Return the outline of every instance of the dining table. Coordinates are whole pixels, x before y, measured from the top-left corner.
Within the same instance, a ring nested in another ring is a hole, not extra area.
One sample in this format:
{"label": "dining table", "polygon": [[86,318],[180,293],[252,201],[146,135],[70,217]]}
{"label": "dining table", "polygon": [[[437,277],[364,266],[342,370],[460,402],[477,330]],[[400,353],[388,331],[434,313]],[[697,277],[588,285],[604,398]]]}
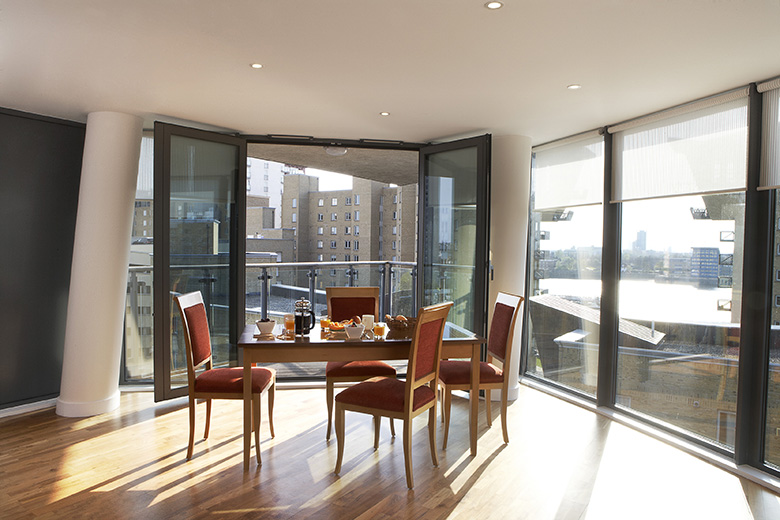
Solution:
{"label": "dining table", "polygon": [[[243,357],[243,392],[244,412],[243,429],[244,451],[244,471],[249,469],[251,454],[252,414],[251,369],[255,363],[282,363],[381,360],[408,360],[411,343],[409,338],[392,339],[385,336],[365,336],[360,339],[351,340],[342,335],[336,335],[322,331],[318,324],[308,334],[290,337],[278,335],[260,336],[256,324],[246,326],[238,341],[238,346]],[[471,359],[469,420],[470,452],[473,457],[477,452],[477,436],[479,395],[478,391],[481,345],[485,343],[486,339],[448,321],[445,325],[442,347],[441,359],[466,358]]]}

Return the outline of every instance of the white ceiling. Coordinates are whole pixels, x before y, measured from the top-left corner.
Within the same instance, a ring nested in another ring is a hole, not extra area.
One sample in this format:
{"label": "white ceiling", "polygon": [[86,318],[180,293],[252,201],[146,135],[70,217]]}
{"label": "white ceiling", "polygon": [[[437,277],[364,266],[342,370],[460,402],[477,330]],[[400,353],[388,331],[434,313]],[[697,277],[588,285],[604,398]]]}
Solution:
{"label": "white ceiling", "polygon": [[[155,119],[252,134],[289,134],[346,139],[385,139],[422,142],[485,132],[530,136],[535,144],[623,120],[780,74],[780,0],[506,0],[504,8],[490,12],[477,0],[0,0],[0,106],[81,121],[92,111],[110,110],[139,114],[150,127]],[[579,91],[565,89],[571,82],[584,85]],[[249,67],[254,61],[264,65],[259,71]]]}

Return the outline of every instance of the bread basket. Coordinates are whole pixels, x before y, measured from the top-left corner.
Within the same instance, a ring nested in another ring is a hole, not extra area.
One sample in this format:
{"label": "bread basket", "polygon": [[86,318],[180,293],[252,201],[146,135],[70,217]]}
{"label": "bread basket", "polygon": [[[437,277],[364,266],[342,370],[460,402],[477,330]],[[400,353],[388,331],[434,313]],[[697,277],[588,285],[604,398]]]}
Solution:
{"label": "bread basket", "polygon": [[401,320],[387,316],[385,317],[388,330],[387,339],[407,339],[411,338],[418,318],[406,318],[405,320]]}

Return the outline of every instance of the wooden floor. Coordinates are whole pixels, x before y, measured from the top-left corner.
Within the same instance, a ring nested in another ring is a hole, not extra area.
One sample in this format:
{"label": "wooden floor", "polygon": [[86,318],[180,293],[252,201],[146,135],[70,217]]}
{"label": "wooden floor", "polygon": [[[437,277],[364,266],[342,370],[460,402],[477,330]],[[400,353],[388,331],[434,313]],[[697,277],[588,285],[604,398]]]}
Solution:
{"label": "wooden floor", "polygon": [[[446,452],[439,450],[439,468],[431,466],[424,415],[415,422],[413,455],[415,490],[406,490],[401,438],[392,439],[385,418],[379,451],[373,451],[370,417],[347,413],[347,435],[344,465],[340,476],[333,475],[337,443],[325,441],[326,412],[324,390],[277,390],[275,421],[276,439],[270,439],[265,417],[261,428],[263,465],[242,471],[241,402],[215,401],[210,439],[196,441],[195,458],[186,463],[187,412],[184,400],[155,405],[149,393],[125,393],[119,411],[87,419],[62,418],[47,410],[0,420],[0,518],[166,518],[244,518],[485,519],[780,519],[780,499],[765,489],[610,420],[530,388],[522,387],[519,399],[510,406],[510,444],[504,446],[498,420],[488,430],[481,412],[478,457],[468,456],[467,399],[453,399],[453,427]],[[198,437],[202,435],[204,405],[198,406]]]}

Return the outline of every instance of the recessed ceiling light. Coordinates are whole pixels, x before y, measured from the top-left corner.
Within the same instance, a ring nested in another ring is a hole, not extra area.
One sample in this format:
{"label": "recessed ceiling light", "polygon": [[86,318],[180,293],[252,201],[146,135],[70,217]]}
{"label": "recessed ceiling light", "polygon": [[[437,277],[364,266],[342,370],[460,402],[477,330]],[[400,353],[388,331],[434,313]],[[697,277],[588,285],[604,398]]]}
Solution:
{"label": "recessed ceiling light", "polygon": [[328,155],[333,156],[342,156],[346,154],[348,150],[346,147],[334,146],[324,146],[324,150]]}
{"label": "recessed ceiling light", "polygon": [[582,88],[583,87],[579,84],[571,84],[566,87],[566,88],[570,90],[577,90]]}
{"label": "recessed ceiling light", "polygon": [[483,5],[488,9],[495,10],[501,8],[503,5],[503,3],[498,1],[490,1]]}
{"label": "recessed ceiling light", "polygon": [[258,63],[253,63],[252,62],[251,67],[255,69],[259,69],[262,68],[262,64]]}
{"label": "recessed ceiling light", "polygon": [[383,116],[388,116],[391,114],[388,112],[380,112],[380,115]]}

